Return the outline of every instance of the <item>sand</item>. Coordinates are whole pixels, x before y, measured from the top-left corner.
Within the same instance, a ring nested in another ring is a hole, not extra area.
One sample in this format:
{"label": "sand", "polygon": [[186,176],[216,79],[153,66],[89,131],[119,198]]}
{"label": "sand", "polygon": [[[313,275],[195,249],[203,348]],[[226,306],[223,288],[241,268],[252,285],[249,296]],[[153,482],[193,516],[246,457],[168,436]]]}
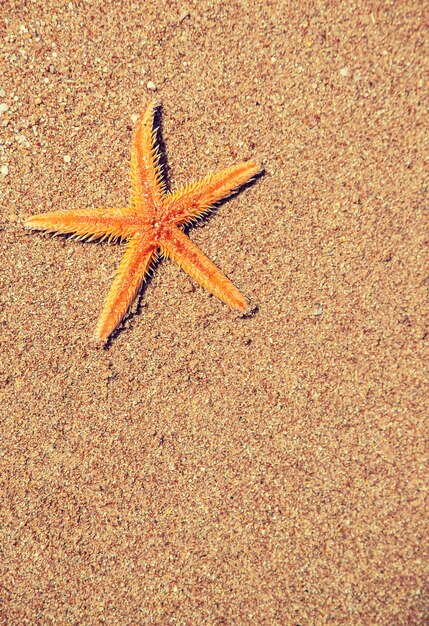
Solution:
{"label": "sand", "polygon": [[[344,624],[423,625],[429,620],[427,549],[427,379],[424,372],[427,325],[428,200],[427,139],[428,70],[427,5],[419,0],[395,2],[176,1],[166,2],[8,0],[1,3],[0,33],[1,345],[1,624],[293,625]],[[153,97],[162,100],[162,125],[171,188],[249,157],[262,160],[266,174],[226,203],[189,235],[251,300],[255,314],[243,318],[199,287],[171,262],[161,262],[124,325],[105,349],[97,349],[90,340],[122,251],[121,245],[85,243],[24,231],[23,222],[29,215],[55,209],[125,206],[129,192],[128,159],[133,120]]]}

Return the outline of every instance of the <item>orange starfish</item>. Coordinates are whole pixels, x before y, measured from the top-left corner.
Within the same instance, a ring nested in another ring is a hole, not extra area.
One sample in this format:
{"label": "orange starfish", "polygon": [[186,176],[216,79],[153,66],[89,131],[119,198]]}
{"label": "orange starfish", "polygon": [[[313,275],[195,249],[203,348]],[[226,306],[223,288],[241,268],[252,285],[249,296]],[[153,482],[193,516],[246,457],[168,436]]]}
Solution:
{"label": "orange starfish", "polygon": [[245,312],[248,306],[245,298],[239,291],[187,236],[183,231],[185,225],[205,215],[215,204],[255,176],[261,169],[255,161],[249,161],[235,165],[216,174],[212,174],[173,193],[167,192],[161,169],[159,150],[156,146],[157,129],[153,130],[153,118],[159,103],[152,102],[137,123],[132,142],[131,155],[131,201],[129,206],[124,208],[103,208],[92,210],[75,210],[48,212],[29,218],[25,223],[26,228],[57,233],[73,233],[77,239],[127,239],[125,253],[113,282],[95,331],[95,338],[104,342],[119,324],[129,309],[152,264],[159,254],[172,259],[197,282],[234,309]]}

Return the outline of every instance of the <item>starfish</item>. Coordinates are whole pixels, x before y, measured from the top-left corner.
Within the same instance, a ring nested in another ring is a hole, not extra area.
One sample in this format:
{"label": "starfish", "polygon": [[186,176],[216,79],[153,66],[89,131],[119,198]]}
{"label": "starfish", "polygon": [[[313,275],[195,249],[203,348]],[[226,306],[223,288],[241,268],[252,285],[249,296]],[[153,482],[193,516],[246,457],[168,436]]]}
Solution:
{"label": "starfish", "polygon": [[260,172],[260,166],[252,160],[237,164],[181,188],[173,193],[167,190],[160,160],[160,153],[156,143],[158,129],[153,129],[155,113],[160,104],[156,102],[151,102],[136,124],[131,146],[131,197],[129,206],[122,208],[102,208],[90,210],[62,210],[36,215],[26,220],[25,228],[72,235],[79,240],[127,240],[125,252],[114,279],[96,328],[95,339],[104,343],[126,315],[144,280],[159,255],[173,260],[198,283],[232,308],[244,313],[248,307],[246,299],[232,283],[217,267],[189,238],[183,230],[186,225],[206,215],[216,203],[228,196]]}

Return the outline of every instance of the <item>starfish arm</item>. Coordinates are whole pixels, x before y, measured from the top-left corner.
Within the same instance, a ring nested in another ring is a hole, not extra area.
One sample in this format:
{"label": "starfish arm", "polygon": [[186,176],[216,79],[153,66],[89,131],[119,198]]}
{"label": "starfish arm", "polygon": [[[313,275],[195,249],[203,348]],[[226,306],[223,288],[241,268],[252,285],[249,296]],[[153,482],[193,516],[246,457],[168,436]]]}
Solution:
{"label": "starfish arm", "polygon": [[126,250],[106,299],[104,306],[95,331],[95,339],[105,342],[109,336],[119,324],[129,309],[145,277],[150,269],[156,250],[156,246],[150,236],[132,238],[127,244]]}
{"label": "starfish arm", "polygon": [[54,233],[72,234],[79,239],[108,239],[128,238],[132,236],[136,230],[135,220],[137,216],[127,208],[102,208],[93,210],[74,210],[49,212],[36,215],[26,220],[25,227],[34,230],[42,230]]}
{"label": "starfish arm", "polygon": [[215,296],[233,308],[245,313],[248,308],[247,300],[232,283],[202,251],[178,228],[174,228],[161,240],[161,249],[164,255],[170,258],[175,262],[199,284],[207,289]]}
{"label": "starfish arm", "polygon": [[144,113],[138,121],[134,132],[131,149],[131,183],[132,187],[131,198],[131,205],[144,214],[153,215],[156,208],[162,205],[165,189],[160,162],[160,154],[156,144],[157,129],[153,129],[154,114],[158,106],[158,102],[151,102]]}
{"label": "starfish arm", "polygon": [[214,205],[250,180],[262,170],[256,162],[251,160],[238,164],[214,174],[210,174],[201,180],[191,184],[166,197],[164,212],[178,225],[200,218],[210,210]]}

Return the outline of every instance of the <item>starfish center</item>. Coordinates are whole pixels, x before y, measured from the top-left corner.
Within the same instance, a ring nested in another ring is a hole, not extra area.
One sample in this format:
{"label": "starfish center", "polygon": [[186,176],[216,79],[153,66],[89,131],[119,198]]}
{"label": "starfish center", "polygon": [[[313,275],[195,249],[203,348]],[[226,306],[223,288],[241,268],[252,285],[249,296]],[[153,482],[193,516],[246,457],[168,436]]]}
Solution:
{"label": "starfish center", "polygon": [[154,240],[157,242],[159,241],[165,228],[165,226],[162,221],[158,218],[154,218],[152,221],[151,226],[153,233]]}

